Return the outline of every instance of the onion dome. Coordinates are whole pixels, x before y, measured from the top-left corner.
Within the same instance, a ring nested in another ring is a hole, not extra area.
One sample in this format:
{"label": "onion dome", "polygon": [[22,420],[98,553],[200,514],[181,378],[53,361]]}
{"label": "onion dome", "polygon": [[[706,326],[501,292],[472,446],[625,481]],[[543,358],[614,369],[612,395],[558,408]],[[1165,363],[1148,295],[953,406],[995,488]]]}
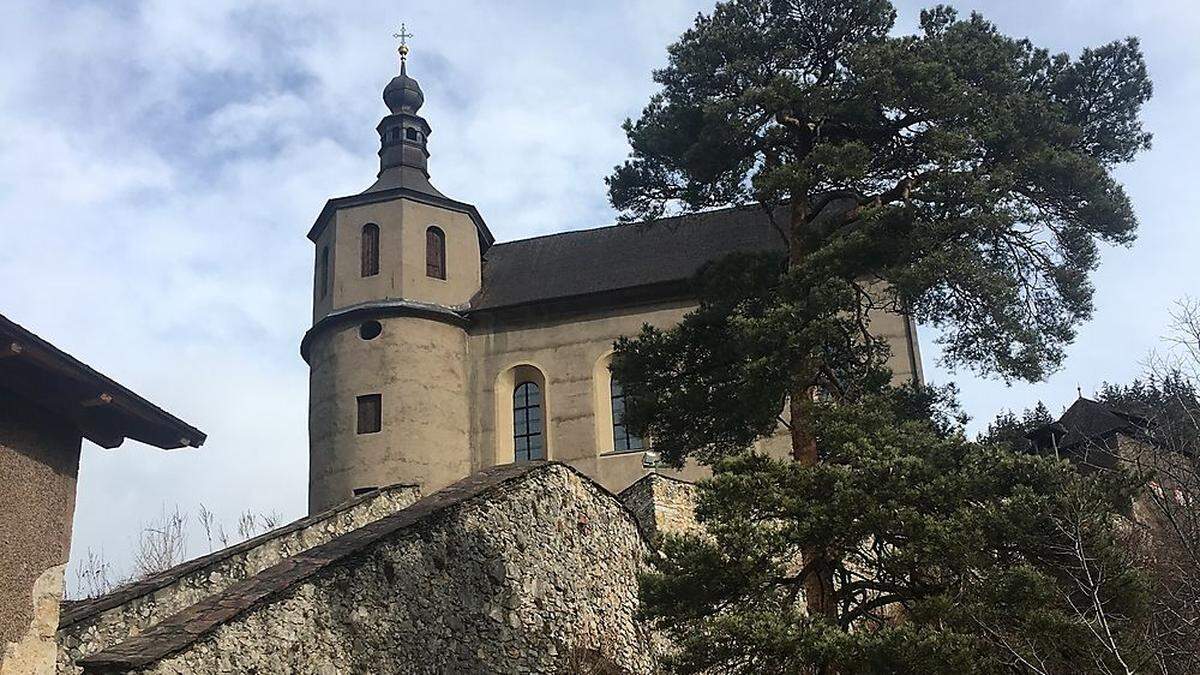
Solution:
{"label": "onion dome", "polygon": [[383,99],[392,114],[416,114],[424,102],[424,95],[417,81],[406,74],[406,64],[402,61],[400,75],[392,79],[383,91]]}

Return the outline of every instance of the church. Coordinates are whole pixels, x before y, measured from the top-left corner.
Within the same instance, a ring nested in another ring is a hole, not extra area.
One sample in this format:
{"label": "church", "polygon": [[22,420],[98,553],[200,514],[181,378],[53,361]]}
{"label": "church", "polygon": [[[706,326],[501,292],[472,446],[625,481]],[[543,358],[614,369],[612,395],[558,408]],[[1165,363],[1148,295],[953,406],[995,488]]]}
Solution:
{"label": "church", "polygon": [[[382,91],[389,113],[378,125],[380,168],[376,181],[360,194],[328,200],[307,235],[315,245],[313,325],[302,340],[301,352],[310,367],[310,512],[319,511],[379,486],[406,482],[431,492],[487,467],[519,461],[547,459],[568,463],[612,491],[620,491],[654,468],[652,448],[622,427],[623,393],[607,369],[615,338],[637,333],[643,325],[670,326],[697,304],[688,283],[705,263],[739,251],[783,250],[785,244],[761,207],[732,208],[641,223],[572,231],[508,242],[496,242],[482,215],[473,205],[444,195],[430,182],[430,123],[419,114],[425,97],[417,81],[407,74],[407,46],[402,46],[400,73]],[[921,365],[914,323],[904,316],[881,312],[872,316],[871,329],[891,346],[890,366],[897,382],[921,381]],[[765,452],[787,453],[787,441],[780,436],[761,443]],[[693,479],[703,472],[690,466],[680,476]]]}
{"label": "church", "polygon": [[[408,72],[402,45],[400,72],[382,92],[389,112],[378,125],[380,172],[365,192],[329,200],[307,234],[315,246],[312,323],[299,348],[310,369],[309,515],[266,533],[122,586],[104,596],[62,603],[56,631],[46,633],[43,673],[88,674],[431,672],[656,672],[662,641],[638,615],[638,575],[661,533],[695,531],[693,484],[704,467],[659,468],[652,444],[623,427],[624,393],[608,371],[614,340],[648,325],[670,327],[697,304],[691,281],[702,265],[732,252],[780,250],[784,245],[763,208],[746,207],[497,243],[479,210],[434,188],[429,169],[431,126],[420,114],[425,94]],[[873,315],[871,328],[888,341],[895,381],[920,381],[922,375],[914,325],[905,316]],[[789,444],[782,434],[761,441],[760,451],[783,455]]]}

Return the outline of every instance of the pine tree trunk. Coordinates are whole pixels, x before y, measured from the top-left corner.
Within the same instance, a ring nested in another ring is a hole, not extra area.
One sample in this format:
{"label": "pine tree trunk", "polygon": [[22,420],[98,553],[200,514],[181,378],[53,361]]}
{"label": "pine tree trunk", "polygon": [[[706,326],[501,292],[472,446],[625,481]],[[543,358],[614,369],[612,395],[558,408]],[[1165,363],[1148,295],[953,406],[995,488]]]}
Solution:
{"label": "pine tree trunk", "polygon": [[[791,443],[793,460],[804,466],[814,466],[819,462],[816,439],[806,409],[806,403],[812,400],[811,383],[815,381],[816,363],[802,363],[795,366],[790,397]],[[811,569],[803,581],[807,610],[811,616],[822,616],[836,621],[837,607],[834,596],[833,565],[826,552],[819,547],[813,547],[802,551],[803,563]],[[799,265],[804,255],[804,228],[810,217],[808,204],[803,199],[793,199],[790,211],[789,267]]]}

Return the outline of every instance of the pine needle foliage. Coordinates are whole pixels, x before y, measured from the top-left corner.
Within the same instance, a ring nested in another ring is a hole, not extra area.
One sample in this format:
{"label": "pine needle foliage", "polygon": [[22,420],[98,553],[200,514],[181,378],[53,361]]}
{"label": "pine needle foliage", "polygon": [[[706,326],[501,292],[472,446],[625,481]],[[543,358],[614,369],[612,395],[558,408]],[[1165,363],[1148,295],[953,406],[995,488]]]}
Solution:
{"label": "pine needle foliage", "polygon": [[[637,119],[625,123],[632,154],[608,179],[610,199],[629,221],[732,205],[761,205],[776,226],[786,254],[742,254],[707,265],[695,282],[700,305],[673,328],[652,328],[617,343],[612,366],[628,394],[625,422],[673,466],[695,460],[713,466],[715,476],[700,488],[700,516],[710,535],[667,539],[642,587],[647,616],[680,646],[670,665],[680,672],[1125,672],[1142,657],[1129,629],[1144,616],[1144,593],[1117,546],[1113,519],[1130,488],[1120,476],[1081,476],[1068,466],[1003,443],[968,442],[945,392],[889,388],[888,346],[871,331],[871,319],[884,309],[938,327],[946,364],[1009,380],[1038,380],[1054,370],[1092,307],[1091,277],[1101,246],[1131,244],[1138,223],[1129,199],[1111,171],[1151,145],[1139,115],[1153,92],[1137,39],[1118,40],[1071,57],[1004,34],[984,17],[939,6],[923,11],[916,35],[895,34],[896,11],[888,0],[733,0],[717,4],[669,47],[668,65],[653,75],[660,88]],[[750,449],[784,425],[791,437],[794,462],[762,457]]]}

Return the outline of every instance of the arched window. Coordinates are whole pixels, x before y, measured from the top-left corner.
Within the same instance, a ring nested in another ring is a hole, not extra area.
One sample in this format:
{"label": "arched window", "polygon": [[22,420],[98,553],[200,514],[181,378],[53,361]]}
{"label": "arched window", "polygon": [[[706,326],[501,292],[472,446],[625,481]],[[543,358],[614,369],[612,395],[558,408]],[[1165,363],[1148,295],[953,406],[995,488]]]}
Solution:
{"label": "arched window", "polygon": [[426,250],[427,276],[438,279],[446,279],[446,262],[445,235],[441,229],[432,226],[427,229]]}
{"label": "arched window", "polygon": [[326,246],[322,248],[319,258],[318,267],[317,281],[319,296],[323,300],[326,296],[328,291],[330,272],[330,254],[329,247]]}
{"label": "arched window", "polygon": [[624,424],[626,397],[623,386],[613,377],[610,387],[614,448],[615,452],[635,451],[644,449],[643,439],[628,432]]}
{"label": "arched window", "polygon": [[541,391],[535,382],[523,382],[515,388],[513,398],[514,430],[514,460],[519,461],[540,460],[545,458]]}
{"label": "arched window", "polygon": [[419,140],[418,130],[414,128],[407,128],[405,131],[406,138],[409,140],[415,141]]}
{"label": "arched window", "polygon": [[361,277],[376,276],[379,272],[379,255],[380,233],[379,227],[373,223],[369,223],[363,226],[361,236]]}

